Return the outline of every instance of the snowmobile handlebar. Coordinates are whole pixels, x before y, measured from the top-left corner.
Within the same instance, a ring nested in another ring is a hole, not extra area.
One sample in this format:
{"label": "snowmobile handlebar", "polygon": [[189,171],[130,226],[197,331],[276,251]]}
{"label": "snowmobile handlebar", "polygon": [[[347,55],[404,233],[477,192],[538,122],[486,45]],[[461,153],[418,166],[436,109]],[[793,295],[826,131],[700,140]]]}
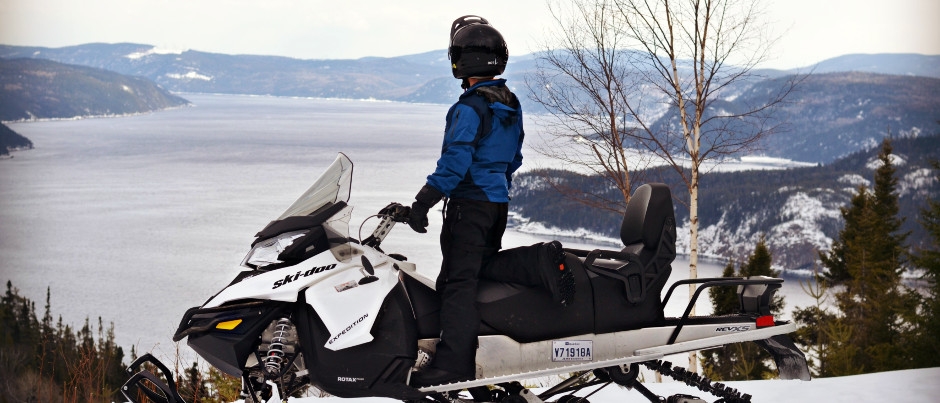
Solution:
{"label": "snowmobile handlebar", "polygon": [[393,202],[388,205],[379,211],[378,216],[385,216],[391,218],[395,222],[403,223],[407,223],[410,215],[411,208],[396,202]]}
{"label": "snowmobile handlebar", "polygon": [[378,212],[377,216],[382,218],[371,236],[362,241],[362,244],[381,251],[380,246],[381,243],[395,225],[395,223],[408,223],[411,210],[410,207],[399,204],[401,203],[392,202]]}

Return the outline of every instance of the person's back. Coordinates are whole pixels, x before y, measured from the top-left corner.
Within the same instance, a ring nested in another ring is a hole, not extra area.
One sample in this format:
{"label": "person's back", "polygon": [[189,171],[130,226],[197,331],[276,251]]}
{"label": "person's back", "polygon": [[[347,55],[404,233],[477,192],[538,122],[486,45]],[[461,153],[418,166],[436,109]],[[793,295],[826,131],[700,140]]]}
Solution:
{"label": "person's back", "polygon": [[436,171],[428,177],[428,184],[438,189],[451,189],[448,197],[497,202],[509,202],[510,177],[522,164],[521,149],[524,137],[521,107],[517,98],[505,85],[505,80],[489,80],[479,82],[468,89],[448,111],[441,157]]}

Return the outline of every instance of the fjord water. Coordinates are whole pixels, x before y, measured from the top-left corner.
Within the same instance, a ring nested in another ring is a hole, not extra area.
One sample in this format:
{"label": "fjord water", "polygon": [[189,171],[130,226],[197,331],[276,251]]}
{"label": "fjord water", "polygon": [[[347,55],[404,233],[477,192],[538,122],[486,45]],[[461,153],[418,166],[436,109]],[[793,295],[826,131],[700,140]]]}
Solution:
{"label": "fjord water", "polygon": [[[446,106],[362,101],[185,94],[194,106],[135,116],[17,123],[8,126],[32,140],[36,149],[14,153],[14,158],[0,161],[0,280],[11,280],[21,293],[36,302],[41,316],[47,287],[51,290],[52,312],[74,327],[80,327],[87,316],[96,327],[98,318],[114,323],[117,342],[127,350],[134,344],[138,353],[152,351],[159,357],[174,356],[176,347],[170,339],[184,310],[200,304],[232,280],[256,232],[283,212],[342,151],[355,163],[351,204],[356,207],[350,228],[352,236],[359,237],[360,223],[392,200],[408,204],[433,168],[439,153]],[[388,252],[401,253],[418,264],[419,270],[435,277],[440,259],[437,236],[441,220],[439,212],[432,211],[429,234],[416,234],[404,225],[396,228],[382,246]],[[504,248],[544,241],[551,237],[508,231]],[[680,257],[674,265],[672,280],[687,278],[688,262]],[[720,264],[700,264],[700,277],[720,275]],[[577,240],[563,240],[567,246],[590,249],[596,246]],[[361,229],[362,238],[369,234],[378,220],[371,218]],[[527,122],[528,138],[537,136],[538,128]],[[799,286],[790,284],[788,294],[799,293]],[[699,310],[709,311],[706,297]],[[674,298],[686,297],[684,286]]]}

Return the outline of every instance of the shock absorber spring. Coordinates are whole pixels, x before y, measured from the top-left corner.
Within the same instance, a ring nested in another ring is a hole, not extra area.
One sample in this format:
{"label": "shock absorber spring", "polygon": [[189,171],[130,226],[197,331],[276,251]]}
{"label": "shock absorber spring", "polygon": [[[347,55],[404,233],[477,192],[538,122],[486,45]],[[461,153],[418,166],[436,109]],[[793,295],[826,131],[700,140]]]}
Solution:
{"label": "shock absorber spring", "polygon": [[285,350],[290,342],[289,335],[293,325],[288,318],[280,318],[275,324],[272,338],[266,355],[264,361],[265,373],[265,377],[269,379],[276,379],[281,375],[282,369],[285,359]]}

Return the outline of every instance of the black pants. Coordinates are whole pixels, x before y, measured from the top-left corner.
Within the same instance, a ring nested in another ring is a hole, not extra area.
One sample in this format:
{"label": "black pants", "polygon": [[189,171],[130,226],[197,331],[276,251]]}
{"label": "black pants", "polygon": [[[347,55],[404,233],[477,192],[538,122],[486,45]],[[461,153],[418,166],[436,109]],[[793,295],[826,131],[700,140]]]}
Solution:
{"label": "black pants", "polygon": [[480,318],[476,303],[478,279],[482,277],[496,281],[511,282],[534,286],[540,284],[536,266],[539,250],[538,245],[499,251],[507,222],[508,204],[462,199],[450,199],[446,205],[444,223],[440,239],[443,257],[442,268],[437,280],[437,289],[442,301],[440,315],[441,335],[433,365],[438,368],[472,377],[475,373],[475,355]]}

